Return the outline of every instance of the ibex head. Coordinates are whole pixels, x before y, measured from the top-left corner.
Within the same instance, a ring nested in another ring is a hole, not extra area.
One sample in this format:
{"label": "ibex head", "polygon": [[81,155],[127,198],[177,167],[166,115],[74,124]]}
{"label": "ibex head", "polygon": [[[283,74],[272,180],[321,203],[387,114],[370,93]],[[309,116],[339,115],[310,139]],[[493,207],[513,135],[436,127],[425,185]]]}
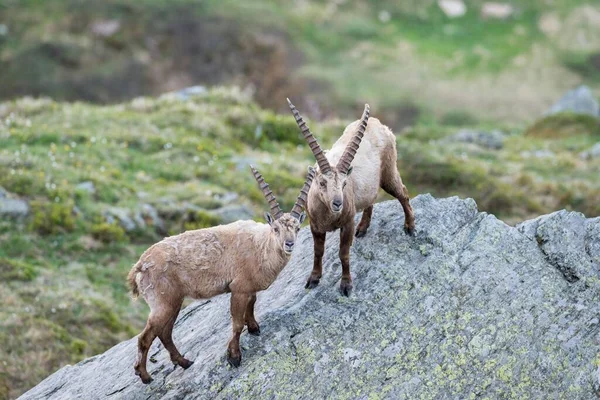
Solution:
{"label": "ibex head", "polygon": [[271,209],[271,213],[265,213],[265,217],[270,226],[272,234],[281,245],[284,252],[288,255],[292,253],[299,230],[301,225],[305,219],[306,215],[303,211],[306,201],[309,189],[315,175],[315,169],[309,166],[309,171],[304,184],[290,213],[283,213],[274,195],[258,170],[250,165],[251,170]]}
{"label": "ibex head", "polygon": [[345,149],[343,154],[335,167],[331,166],[316,139],[293,104],[287,99],[290,108],[300,129],[312,152],[318,164],[319,168],[316,178],[319,199],[328,206],[332,213],[337,214],[341,213],[343,209],[344,199],[344,195],[343,190],[346,185],[346,181],[352,170],[351,164],[358,149],[367,126],[369,115],[369,105],[366,104],[356,133]]}

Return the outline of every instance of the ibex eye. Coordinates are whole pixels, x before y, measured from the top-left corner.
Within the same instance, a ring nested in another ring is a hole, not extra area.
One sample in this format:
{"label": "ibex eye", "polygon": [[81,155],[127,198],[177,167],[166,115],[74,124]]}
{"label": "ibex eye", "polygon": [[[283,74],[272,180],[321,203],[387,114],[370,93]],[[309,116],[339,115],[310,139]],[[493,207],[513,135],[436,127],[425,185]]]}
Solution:
{"label": "ibex eye", "polygon": [[343,185],[343,187],[345,187],[347,183],[348,182],[344,182]]}
{"label": "ibex eye", "polygon": [[279,228],[275,227],[274,229],[275,233],[279,233]]}
{"label": "ibex eye", "polygon": [[324,181],[320,181],[320,186],[322,187],[326,187],[326,182]]}

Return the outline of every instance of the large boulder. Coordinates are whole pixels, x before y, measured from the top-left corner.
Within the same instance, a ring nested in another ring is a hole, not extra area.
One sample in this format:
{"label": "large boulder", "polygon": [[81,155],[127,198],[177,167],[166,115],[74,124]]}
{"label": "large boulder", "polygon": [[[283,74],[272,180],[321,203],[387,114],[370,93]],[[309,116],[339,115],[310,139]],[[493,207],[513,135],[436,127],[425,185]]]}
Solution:
{"label": "large boulder", "polygon": [[174,339],[183,354],[196,362],[188,371],[173,367],[163,346],[156,340],[150,352],[149,370],[155,382],[143,386],[133,370],[137,342],[135,338],[73,366],[63,368],[23,395],[22,399],[135,399],[342,398],[363,399],[549,398],[590,399],[600,394],[598,355],[600,351],[600,219],[585,219],[581,214],[562,212],[511,227],[489,214],[479,212],[473,199],[436,199],[426,194],[412,200],[416,218],[416,237],[407,236],[403,230],[404,215],[398,201],[376,204],[370,229],[365,237],[354,241],[351,258],[355,290],[348,299],[337,292],[341,270],[338,254],[339,234],[329,234],[324,261],[324,275],[318,288],[308,291],[303,286],[312,266],[313,248],[309,229],[302,229],[293,258],[274,284],[258,296],[257,311],[262,333],[260,337],[242,334],[243,359],[241,368],[231,369],[225,359],[225,348],[230,335],[228,295],[196,302],[182,311],[174,330]]}
{"label": "large boulder", "polygon": [[592,146],[589,150],[580,153],[580,158],[585,159],[595,159],[600,158],[600,143],[596,143],[596,144]]}
{"label": "large boulder", "polygon": [[481,131],[468,129],[464,129],[444,139],[444,142],[451,143],[457,142],[470,143],[486,148],[496,150],[502,149],[504,144],[505,134],[498,130],[486,131]]}
{"label": "large boulder", "polygon": [[583,85],[565,93],[562,98],[551,107],[547,114],[553,114],[563,112],[571,112],[579,114],[585,114],[600,117],[600,105],[589,87]]}

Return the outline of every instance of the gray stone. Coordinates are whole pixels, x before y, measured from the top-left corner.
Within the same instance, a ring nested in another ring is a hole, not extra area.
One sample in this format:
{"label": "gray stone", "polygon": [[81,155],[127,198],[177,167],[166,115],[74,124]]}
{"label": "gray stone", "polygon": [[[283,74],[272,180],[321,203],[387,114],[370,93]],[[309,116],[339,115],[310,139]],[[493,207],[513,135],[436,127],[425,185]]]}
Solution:
{"label": "gray stone", "polygon": [[213,215],[219,217],[223,224],[233,222],[239,220],[245,220],[252,219],[254,215],[253,210],[246,206],[242,205],[229,205],[213,210],[208,211]]}
{"label": "gray stone", "polygon": [[572,112],[580,114],[585,114],[595,116],[600,116],[600,107],[598,102],[589,87],[583,85],[565,93],[561,99],[551,107],[547,114],[553,114],[561,112]]}
{"label": "gray stone", "polygon": [[588,150],[580,154],[580,158],[585,159],[593,159],[600,158],[600,143],[597,143]]}
{"label": "gray stone", "polygon": [[182,89],[175,92],[175,95],[181,100],[187,100],[191,98],[192,97],[205,94],[207,90],[205,86],[197,85],[198,86],[193,86]]}
{"label": "gray stone", "polygon": [[0,194],[0,219],[23,219],[28,215],[30,210],[27,201],[19,199],[10,198],[2,197],[2,194]]}
{"label": "gray stone", "polygon": [[112,207],[104,212],[104,216],[107,222],[110,224],[117,222],[126,232],[130,232],[134,231],[138,228],[139,218],[133,218],[130,211],[126,209],[122,208]]}
{"label": "gray stone", "polygon": [[167,234],[167,229],[164,221],[160,216],[156,208],[149,204],[142,204],[140,207],[131,210],[123,208],[113,207],[106,210],[103,214],[106,221],[111,224],[114,223],[118,223],[126,232],[130,232],[138,230],[144,230],[149,226],[153,227],[155,231],[161,234]]}
{"label": "gray stone", "polygon": [[7,219],[14,219],[19,220],[25,218],[29,213],[29,206],[27,201],[17,198],[2,187],[0,185],[0,220]]}
{"label": "gray stone", "polygon": [[[586,250],[586,240],[590,227],[586,227],[586,217],[581,213],[562,210],[548,215],[539,217],[533,220],[517,225],[517,229],[538,243],[549,264],[560,271],[569,282],[574,282],[583,279],[597,279],[599,275],[598,265],[593,265],[590,255]],[[600,243],[600,236],[596,236],[598,245]],[[600,226],[597,222],[594,226]]]}
{"label": "gray stone", "polygon": [[446,142],[456,142],[473,143],[486,148],[498,150],[503,147],[505,134],[497,130],[494,130],[490,132],[465,129],[460,131],[455,134],[450,136],[445,139]]}
{"label": "gray stone", "polygon": [[166,234],[167,230],[164,221],[160,217],[156,208],[149,204],[143,204],[142,206],[141,213],[142,217],[146,223],[154,227],[157,232],[162,234]]}
{"label": "gray stone", "polygon": [[555,153],[549,150],[541,149],[542,150],[527,151],[523,151],[520,153],[521,157],[526,158],[530,158],[532,157],[540,159],[545,158],[553,158],[555,157]]}
{"label": "gray stone", "polygon": [[[372,223],[366,236],[355,240],[351,253],[354,291],[349,299],[338,294],[341,269],[338,257],[339,234],[329,234],[324,259],[324,275],[318,288],[305,291],[304,282],[312,267],[313,247],[309,229],[302,229],[290,263],[267,291],[258,294],[257,317],[262,329],[260,338],[242,333],[243,366],[232,370],[224,358],[230,331],[228,295],[195,302],[182,311],[174,330],[174,340],[183,354],[196,362],[188,371],[173,366],[164,347],[156,340],[150,351],[149,370],[155,381],[145,387],[133,371],[137,343],[135,337],[76,365],[64,367],[24,395],[22,399],[197,399],[314,398],[390,399],[545,398],[592,399],[600,394],[597,360],[600,306],[600,284],[597,277],[600,253],[600,218],[586,220],[580,213],[559,212],[512,227],[487,214],[478,212],[474,200],[453,198],[437,200],[426,194],[412,199],[416,220],[416,237],[403,233],[404,212],[396,200],[375,205]],[[565,270],[573,273],[579,280],[565,280]]]}
{"label": "gray stone", "polygon": [[462,0],[438,0],[437,2],[439,7],[444,13],[447,17],[452,18],[462,17],[467,12],[467,8],[465,4]]}
{"label": "gray stone", "polygon": [[503,20],[507,19],[513,15],[515,11],[515,9],[513,5],[509,3],[491,2],[487,2],[482,5],[480,14],[482,18],[487,19],[499,19]]}
{"label": "gray stone", "polygon": [[76,185],[76,189],[81,190],[87,192],[91,194],[95,194],[96,193],[96,189],[94,183],[90,181],[84,181],[86,182],[82,182]]}

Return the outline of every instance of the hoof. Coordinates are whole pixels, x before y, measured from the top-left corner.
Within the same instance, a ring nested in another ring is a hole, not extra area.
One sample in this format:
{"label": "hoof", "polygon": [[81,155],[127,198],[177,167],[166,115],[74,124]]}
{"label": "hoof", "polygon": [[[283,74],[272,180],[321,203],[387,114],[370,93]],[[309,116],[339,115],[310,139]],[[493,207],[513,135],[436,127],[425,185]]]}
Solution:
{"label": "hoof", "polygon": [[252,325],[248,325],[248,333],[255,336],[260,336],[260,332],[261,333],[259,325],[256,323]]}
{"label": "hoof", "polygon": [[353,287],[352,283],[350,282],[346,282],[342,281],[340,285],[340,293],[345,296],[348,297],[349,297],[352,291]]}
{"label": "hoof", "polygon": [[152,382],[153,380],[147,372],[145,373],[140,372],[136,367],[135,371],[135,375],[139,376],[141,380],[144,384],[148,384]]}
{"label": "hoof", "polygon": [[367,232],[367,230],[357,230],[355,234],[355,237],[360,238],[365,236]]}
{"label": "hoof", "polygon": [[321,278],[317,278],[309,277],[305,286],[305,289],[312,289],[319,285],[320,279]]}
{"label": "hoof", "polygon": [[414,227],[405,226],[404,229],[407,235],[414,237],[415,235],[415,227],[413,226]]}
{"label": "hoof", "polygon": [[235,368],[239,367],[241,363],[241,355],[237,357],[230,356],[232,355],[228,349],[227,358],[228,364]]}
{"label": "hoof", "polygon": [[184,358],[182,358],[173,364],[181,366],[183,369],[187,369],[190,367],[194,364],[194,362],[186,359]]}

